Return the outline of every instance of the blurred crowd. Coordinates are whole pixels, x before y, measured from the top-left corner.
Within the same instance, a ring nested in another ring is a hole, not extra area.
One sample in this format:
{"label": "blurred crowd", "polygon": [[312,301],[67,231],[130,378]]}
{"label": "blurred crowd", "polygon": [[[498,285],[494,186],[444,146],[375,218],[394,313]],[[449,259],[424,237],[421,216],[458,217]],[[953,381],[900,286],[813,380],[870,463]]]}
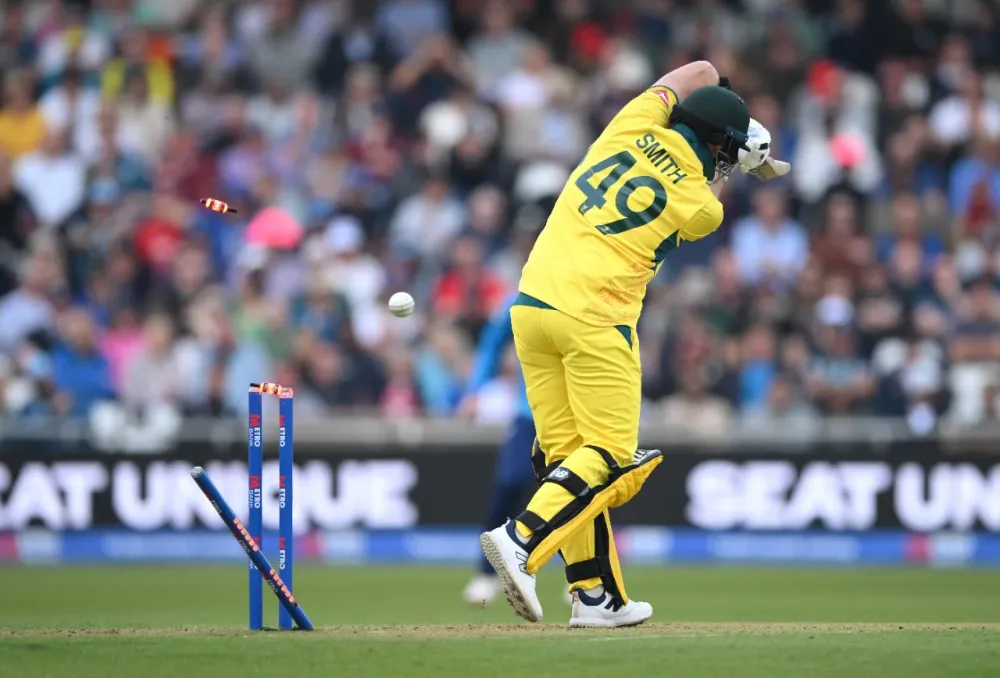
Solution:
{"label": "blurred crowd", "polygon": [[[988,0],[90,0],[7,0],[0,18],[0,407],[5,417],[88,416],[105,431],[130,430],[139,437],[178,430],[184,416],[224,416],[242,411],[247,382],[265,379],[294,386],[299,417],[342,411],[379,412],[387,416],[453,415],[460,404],[478,334],[509,292],[556,195],[594,137],[628,99],[679,64],[706,58],[728,77],[775,139],[774,155],[793,162],[791,177],[768,185],[737,175],[725,193],[726,221],[718,233],[674,252],[650,290],[640,328],[648,421],[719,431],[737,419],[763,426],[810,426],[825,415],[904,416],[918,433],[947,420],[964,425],[997,418],[1000,329],[1000,11]],[[508,358],[473,416],[501,422],[515,410],[515,362]],[[402,321],[388,315],[384,300],[397,289],[416,296],[418,313]],[[205,196],[225,200],[239,213],[219,214],[198,205]]]}

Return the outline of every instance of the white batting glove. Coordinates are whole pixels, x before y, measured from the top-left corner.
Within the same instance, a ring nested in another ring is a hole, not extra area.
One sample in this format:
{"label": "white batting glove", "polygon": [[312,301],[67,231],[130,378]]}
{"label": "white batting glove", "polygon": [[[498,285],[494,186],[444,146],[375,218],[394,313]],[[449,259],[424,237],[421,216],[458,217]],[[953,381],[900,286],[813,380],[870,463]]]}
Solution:
{"label": "white batting glove", "polygon": [[768,130],[756,120],[751,117],[748,129],[748,137],[747,146],[749,150],[740,149],[738,158],[740,170],[744,174],[748,174],[761,167],[770,156],[771,142],[771,136]]}
{"label": "white batting glove", "polygon": [[742,173],[751,175],[760,180],[767,181],[787,175],[791,169],[791,165],[787,162],[770,157],[771,143],[771,136],[767,129],[758,122],[751,118],[748,130],[748,150],[740,149],[739,154],[739,165]]}

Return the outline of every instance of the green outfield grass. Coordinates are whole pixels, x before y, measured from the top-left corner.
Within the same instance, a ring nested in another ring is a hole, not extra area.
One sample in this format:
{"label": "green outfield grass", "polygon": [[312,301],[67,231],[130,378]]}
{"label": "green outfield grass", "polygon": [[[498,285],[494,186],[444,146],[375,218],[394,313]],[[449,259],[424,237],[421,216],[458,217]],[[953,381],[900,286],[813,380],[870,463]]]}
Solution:
{"label": "green outfield grass", "polygon": [[[297,568],[295,593],[319,630],[313,633],[249,633],[246,624],[246,578],[241,567],[8,567],[0,568],[0,670],[3,676],[224,678],[230,676],[381,676],[453,678],[525,675],[529,678],[621,675],[742,678],[875,676],[908,678],[1000,675],[1000,576],[996,572],[898,569],[628,568],[629,593],[653,603],[656,623],[630,630],[590,632],[564,628],[570,611],[561,599],[560,571],[550,567],[539,578],[546,618],[542,625],[518,624],[504,603],[484,608],[466,606],[458,595],[469,573],[466,569],[437,567]],[[267,619],[276,624],[276,603],[268,593]]]}

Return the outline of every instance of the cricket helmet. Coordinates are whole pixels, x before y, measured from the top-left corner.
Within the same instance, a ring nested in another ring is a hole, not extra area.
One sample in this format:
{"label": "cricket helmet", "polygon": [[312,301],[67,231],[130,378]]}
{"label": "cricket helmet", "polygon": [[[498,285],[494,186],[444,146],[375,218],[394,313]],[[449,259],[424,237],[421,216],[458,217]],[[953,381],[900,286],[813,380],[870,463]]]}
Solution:
{"label": "cricket helmet", "polygon": [[750,117],[748,106],[741,97],[726,86],[706,86],[697,89],[672,108],[668,126],[680,123],[690,128],[699,139],[708,144],[719,147],[715,160],[715,172],[710,181],[729,176],[737,164],[740,149],[749,150],[747,146]]}

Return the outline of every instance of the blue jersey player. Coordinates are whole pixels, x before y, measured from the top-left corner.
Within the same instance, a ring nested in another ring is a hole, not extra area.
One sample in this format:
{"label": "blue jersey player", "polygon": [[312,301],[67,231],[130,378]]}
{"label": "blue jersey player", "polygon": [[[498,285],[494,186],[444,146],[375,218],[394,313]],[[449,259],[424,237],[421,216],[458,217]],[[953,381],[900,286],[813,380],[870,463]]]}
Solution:
{"label": "blue jersey player", "polygon": [[[530,457],[535,435],[535,429],[522,378],[518,369],[518,400],[516,413],[505,442],[496,460],[492,496],[485,526],[488,531],[499,526],[518,513],[523,496],[537,487]],[[510,308],[518,294],[514,292],[494,315],[481,335],[473,366],[466,388],[466,396],[461,407],[465,414],[474,414],[477,393],[498,373],[506,351],[513,343],[513,334],[510,317]],[[479,573],[472,578],[462,594],[469,604],[479,605],[491,602],[501,591],[500,584],[491,565],[483,556],[479,564]]]}

